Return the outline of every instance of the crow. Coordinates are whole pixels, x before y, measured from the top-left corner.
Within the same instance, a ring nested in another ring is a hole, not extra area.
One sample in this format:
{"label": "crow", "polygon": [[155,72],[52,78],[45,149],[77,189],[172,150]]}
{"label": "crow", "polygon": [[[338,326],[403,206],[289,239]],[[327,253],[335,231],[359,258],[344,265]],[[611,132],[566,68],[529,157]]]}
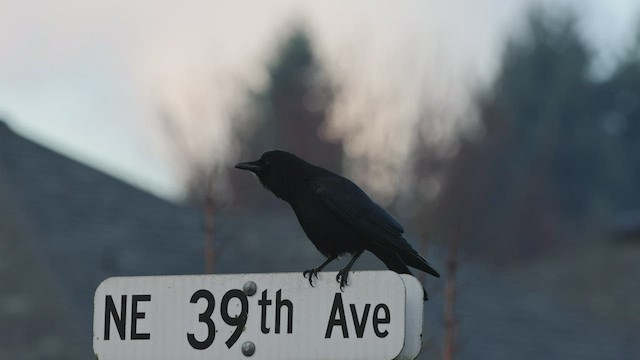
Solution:
{"label": "crow", "polygon": [[[313,165],[290,153],[278,150],[265,152],[258,160],[236,164],[236,168],[250,171],[256,174],[261,184],[279,198],[289,203],[305,233],[315,246],[328,259],[319,266],[303,272],[303,276],[309,277],[309,282],[313,287],[313,279],[328,264],[342,255],[351,253],[352,257],[347,266],[338,272],[336,279],[340,284],[341,291],[347,284],[348,273],[359,256],[366,250],[374,254],[391,270],[401,274],[412,274],[407,265],[440,278],[438,273],[403,237],[404,228],[380,206],[373,201],[353,182],[326,169]],[[427,294],[425,290],[423,299],[427,301]]]}

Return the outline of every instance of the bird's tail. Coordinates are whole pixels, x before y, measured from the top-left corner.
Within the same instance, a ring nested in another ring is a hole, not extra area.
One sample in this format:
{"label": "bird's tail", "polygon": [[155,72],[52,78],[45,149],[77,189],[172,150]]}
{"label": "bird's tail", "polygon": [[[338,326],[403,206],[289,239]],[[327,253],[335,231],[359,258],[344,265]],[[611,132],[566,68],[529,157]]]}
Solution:
{"label": "bird's tail", "polygon": [[[397,254],[389,252],[373,252],[380,260],[384,262],[388,269],[396,272],[400,274],[406,274],[413,275],[409,269],[404,263],[403,261]],[[423,297],[424,301],[428,301],[428,296],[426,291],[423,287]]]}
{"label": "bird's tail", "polygon": [[439,278],[440,274],[421,256],[417,253],[414,253],[403,252],[399,254],[403,262],[412,267],[425,272]]}

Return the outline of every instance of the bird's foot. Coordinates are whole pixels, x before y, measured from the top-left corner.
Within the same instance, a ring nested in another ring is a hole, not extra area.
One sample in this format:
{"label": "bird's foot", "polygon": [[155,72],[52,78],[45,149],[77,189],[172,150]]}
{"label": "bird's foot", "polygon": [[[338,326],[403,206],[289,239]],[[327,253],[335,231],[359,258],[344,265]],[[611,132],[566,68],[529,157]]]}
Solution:
{"label": "bird's foot", "polygon": [[306,279],[308,274],[308,276],[309,284],[313,287],[314,287],[313,282],[313,277],[318,278],[318,274],[320,271],[319,269],[315,268],[312,269],[303,271],[303,275]]}
{"label": "bird's foot", "polygon": [[343,291],[343,288],[348,285],[348,274],[349,270],[347,269],[341,269],[338,273],[336,277],[336,281],[340,283],[340,290]]}

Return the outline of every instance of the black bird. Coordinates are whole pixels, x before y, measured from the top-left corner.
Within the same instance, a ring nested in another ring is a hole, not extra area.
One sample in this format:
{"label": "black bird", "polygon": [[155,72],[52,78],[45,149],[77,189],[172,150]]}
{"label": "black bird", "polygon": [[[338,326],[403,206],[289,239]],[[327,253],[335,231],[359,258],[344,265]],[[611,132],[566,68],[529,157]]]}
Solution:
{"label": "black bird", "polygon": [[[330,171],[307,162],[288,152],[275,150],[266,152],[257,161],[238,163],[236,168],[254,172],[264,187],[291,205],[305,233],[321,253],[328,258],[319,267],[304,271],[303,275],[309,278],[309,283],[313,286],[312,278],[318,274],[324,267],[339,256],[349,253],[353,256],[345,268],[339,271],[336,279],[340,284],[341,290],[347,283],[348,273],[355,262],[365,249],[377,256],[389,269],[401,274],[412,274],[406,265],[426,272],[436,277],[441,276],[430,265],[403,237],[404,228],[381,207],[369,198],[359,187],[349,180]],[[423,298],[427,300],[426,290]]]}

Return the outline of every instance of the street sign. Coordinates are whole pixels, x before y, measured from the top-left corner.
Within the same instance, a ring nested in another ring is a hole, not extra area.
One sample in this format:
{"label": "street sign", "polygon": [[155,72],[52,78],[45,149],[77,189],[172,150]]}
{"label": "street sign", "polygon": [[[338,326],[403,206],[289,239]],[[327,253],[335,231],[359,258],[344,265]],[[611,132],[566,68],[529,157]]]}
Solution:
{"label": "street sign", "polygon": [[94,352],[100,360],[155,359],[329,359],[414,359],[420,351],[422,330],[422,287],[414,277],[389,271],[367,271],[349,273],[349,285],[340,291],[335,272],[320,273],[312,288],[301,273],[129,277],[109,278],[96,289],[94,301]]}

